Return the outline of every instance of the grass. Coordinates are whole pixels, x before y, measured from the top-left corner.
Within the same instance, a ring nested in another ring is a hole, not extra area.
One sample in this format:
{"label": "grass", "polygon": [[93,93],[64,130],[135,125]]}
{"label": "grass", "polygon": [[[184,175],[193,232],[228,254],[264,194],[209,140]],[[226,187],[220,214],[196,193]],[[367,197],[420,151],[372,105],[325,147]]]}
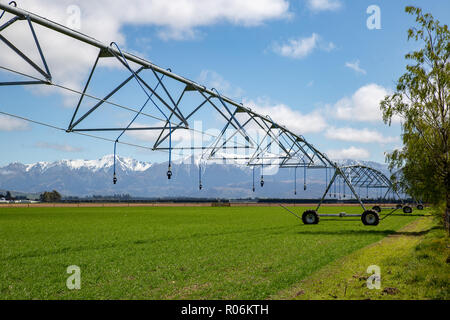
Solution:
{"label": "grass", "polygon": [[[319,225],[306,226],[281,208],[273,207],[239,207],[223,208],[201,207],[153,207],[141,208],[0,208],[0,299],[266,299],[291,288],[316,271],[336,260],[380,240],[418,218],[413,216],[391,216],[376,227],[365,227],[358,218],[322,218]],[[67,290],[66,285],[66,267],[77,264],[81,269],[81,290]],[[329,208],[335,212],[360,213],[361,209],[356,207],[343,208]],[[299,213],[307,208],[292,208]]]}
{"label": "grass", "polygon": [[[395,234],[390,235],[382,240],[334,262],[308,277],[295,286],[272,297],[278,299],[417,299],[435,299],[446,300],[450,299],[450,265],[448,260],[450,256],[450,242],[444,230],[434,217],[424,217],[408,225]],[[369,275],[366,271],[368,265],[378,265],[381,270],[381,288],[369,290],[367,286],[367,279]]]}

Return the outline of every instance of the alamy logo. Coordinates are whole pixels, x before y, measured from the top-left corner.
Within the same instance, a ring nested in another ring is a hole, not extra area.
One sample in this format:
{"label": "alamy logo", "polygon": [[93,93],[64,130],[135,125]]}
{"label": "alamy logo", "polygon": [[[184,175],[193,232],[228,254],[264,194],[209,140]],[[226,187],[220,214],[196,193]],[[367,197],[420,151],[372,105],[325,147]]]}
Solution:
{"label": "alamy logo", "polygon": [[367,20],[366,23],[367,27],[369,30],[373,30],[377,29],[377,30],[381,29],[381,10],[379,6],[377,5],[371,5],[367,8],[366,13],[370,15]]}
{"label": "alamy logo", "polygon": [[66,22],[66,26],[69,28],[76,30],[81,30],[81,8],[75,5],[71,5],[67,7],[66,13],[69,15]]}
{"label": "alamy logo", "polygon": [[72,275],[67,278],[66,283],[67,288],[70,290],[77,290],[81,289],[81,268],[75,265],[70,265],[72,266],[67,267],[67,273]]}
{"label": "alamy logo", "polygon": [[368,277],[367,281],[367,285],[368,289],[380,289],[381,287],[381,270],[379,266],[375,265],[372,265],[367,268],[367,273],[372,274]]}

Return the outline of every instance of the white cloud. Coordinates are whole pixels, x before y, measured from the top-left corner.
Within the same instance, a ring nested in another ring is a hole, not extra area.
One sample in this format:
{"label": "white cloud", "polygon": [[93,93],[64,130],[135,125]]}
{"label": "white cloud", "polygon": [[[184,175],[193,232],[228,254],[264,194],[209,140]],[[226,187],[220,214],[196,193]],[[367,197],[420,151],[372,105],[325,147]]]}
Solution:
{"label": "white cloud", "polygon": [[272,50],[276,53],[282,56],[297,59],[302,59],[306,57],[311,54],[314,50],[319,49],[326,51],[332,51],[335,47],[334,42],[326,43],[322,40],[321,36],[316,33],[314,33],[309,37],[293,39],[288,40],[287,43],[281,44],[275,42],[272,46]]}
{"label": "white cloud", "polygon": [[63,152],[67,152],[74,153],[83,151],[85,149],[78,147],[74,147],[70,145],[64,144],[53,144],[45,142],[38,142],[34,145],[37,147],[43,149],[49,149]]}
{"label": "white cloud", "polygon": [[0,115],[0,131],[4,131],[8,132],[15,131],[22,131],[29,130],[29,128],[28,123],[22,120],[14,118],[4,115]]}
{"label": "white cloud", "polygon": [[377,131],[374,130],[364,129],[361,130],[348,127],[340,128],[331,127],[326,131],[325,136],[330,139],[335,139],[335,140],[356,142],[365,143],[381,143],[381,144],[397,142],[400,139],[397,137],[386,137]]}
{"label": "white cloud", "polygon": [[336,160],[350,159],[359,160],[366,159],[370,157],[370,152],[365,149],[361,148],[357,148],[352,146],[352,147],[346,149],[334,150],[330,150],[326,153],[331,159]]}
{"label": "white cloud", "polygon": [[360,66],[360,62],[361,61],[357,60],[353,62],[347,62],[346,61],[345,66],[357,72],[358,73],[365,74],[367,73],[366,70],[362,69]]}
{"label": "white cloud", "polygon": [[[376,84],[369,84],[358,89],[351,97],[344,97],[332,106],[328,106],[330,113],[334,115],[337,118],[343,120],[374,122],[378,122],[382,121],[382,112],[380,109],[380,102],[384,99],[386,95],[390,94],[389,90]],[[392,121],[397,123],[401,120],[397,117]]]}
{"label": "white cloud", "polygon": [[[63,25],[73,22],[72,13],[67,11],[69,7],[75,5],[80,8],[80,31],[108,44],[113,40],[123,47],[127,47],[123,29],[124,25],[145,26],[153,26],[157,28],[159,36],[165,39],[175,39],[179,40],[194,37],[198,28],[221,23],[227,23],[246,27],[259,25],[271,20],[287,18],[291,15],[289,11],[289,2],[285,0],[266,0],[252,1],[230,0],[198,0],[194,1],[182,0],[131,0],[126,2],[117,0],[101,0],[93,1],[71,0],[61,0],[57,1],[49,0],[20,0],[19,7],[45,17]],[[42,27],[35,25],[35,29],[51,71],[54,82],[70,87],[80,89],[96,57],[97,50],[67,37]],[[35,61],[42,65],[28,26],[25,21],[20,21],[5,29],[2,33]],[[0,47],[2,64],[32,75],[39,75],[32,68],[25,63],[13,52],[4,45]],[[51,88],[40,86],[38,92],[48,92]],[[5,14],[2,21],[9,19],[11,15]]]}
{"label": "white cloud", "polygon": [[[223,22],[245,26],[256,26],[270,20],[290,17],[289,8],[289,2],[285,0],[265,0],[251,1],[229,0],[198,0],[194,1],[182,0],[130,0],[125,3],[120,0],[99,0],[95,1],[67,0],[54,1],[48,0],[21,0],[19,6],[65,24],[70,17],[66,9],[73,4],[81,8],[81,31],[92,33],[101,40],[112,41],[111,36],[120,34],[122,39],[121,27],[126,24],[139,25],[149,25],[158,27],[167,35],[174,31],[177,37],[183,33],[191,34],[197,27],[208,26]],[[106,32],[113,31],[112,35]]]}
{"label": "white cloud", "polygon": [[297,134],[314,133],[320,132],[324,130],[326,126],[326,122],[323,116],[318,112],[313,112],[305,114],[293,109],[286,105],[280,103],[276,104],[272,103],[266,99],[258,99],[255,101],[249,100],[244,102],[244,105],[249,107],[256,112],[264,116],[268,115],[276,122],[281,125],[285,126],[290,130]]}
{"label": "white cloud", "polygon": [[315,12],[324,11],[334,11],[340,8],[341,8],[342,4],[339,0],[308,0],[307,3],[309,9]]}
{"label": "white cloud", "polygon": [[299,59],[303,58],[309,55],[316,47],[319,36],[314,32],[311,37],[307,38],[291,39],[286,43],[281,45],[277,44],[274,45],[273,50],[277,53],[282,56]]}
{"label": "white cloud", "polygon": [[198,82],[205,86],[210,88],[214,88],[219,91],[220,94],[227,96],[231,98],[240,98],[244,94],[244,90],[238,87],[233,86],[219,74],[217,72],[210,70],[203,70],[198,78]]}

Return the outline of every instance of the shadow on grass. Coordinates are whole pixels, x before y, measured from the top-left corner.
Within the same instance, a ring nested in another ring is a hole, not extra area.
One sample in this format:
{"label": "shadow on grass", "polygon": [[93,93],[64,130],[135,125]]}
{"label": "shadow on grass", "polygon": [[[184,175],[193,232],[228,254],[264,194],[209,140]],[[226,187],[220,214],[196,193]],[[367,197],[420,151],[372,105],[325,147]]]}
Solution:
{"label": "shadow on grass", "polygon": [[303,230],[295,233],[306,235],[370,235],[397,236],[421,236],[425,235],[431,231],[439,227],[433,227],[429,229],[417,232],[413,231],[403,231],[387,230],[383,230],[371,229],[377,227],[372,227],[368,226],[367,229],[353,230],[338,230],[334,231],[316,230]]}
{"label": "shadow on grass", "polygon": [[381,217],[389,215],[389,216],[404,217],[426,217],[433,216],[430,214],[410,214],[398,213],[394,213],[392,214],[380,214]]}
{"label": "shadow on grass", "polygon": [[396,233],[396,231],[394,230],[379,230],[369,229],[365,229],[363,230],[338,230],[334,231],[316,230],[318,231],[312,230],[304,230],[297,232],[297,234],[306,235],[336,235],[340,236],[363,235],[381,235],[386,236],[391,235]]}

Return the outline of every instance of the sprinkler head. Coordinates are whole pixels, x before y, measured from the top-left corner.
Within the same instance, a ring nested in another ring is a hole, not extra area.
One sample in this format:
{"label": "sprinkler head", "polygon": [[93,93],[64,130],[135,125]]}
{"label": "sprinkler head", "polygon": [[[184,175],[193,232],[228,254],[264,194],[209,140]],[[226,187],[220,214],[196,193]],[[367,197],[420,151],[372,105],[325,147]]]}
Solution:
{"label": "sprinkler head", "polygon": [[168,168],[167,175],[168,179],[170,180],[172,176],[171,166],[170,164]]}
{"label": "sprinkler head", "polygon": [[118,179],[117,178],[115,174],[114,173],[113,182],[114,186],[116,184]]}
{"label": "sprinkler head", "polygon": [[203,187],[202,184],[199,184],[199,190],[202,190]]}
{"label": "sprinkler head", "polygon": [[255,187],[254,188],[253,186],[252,191],[255,192]]}
{"label": "sprinkler head", "polygon": [[261,187],[265,186],[264,185],[264,181],[262,177],[260,183]]}

